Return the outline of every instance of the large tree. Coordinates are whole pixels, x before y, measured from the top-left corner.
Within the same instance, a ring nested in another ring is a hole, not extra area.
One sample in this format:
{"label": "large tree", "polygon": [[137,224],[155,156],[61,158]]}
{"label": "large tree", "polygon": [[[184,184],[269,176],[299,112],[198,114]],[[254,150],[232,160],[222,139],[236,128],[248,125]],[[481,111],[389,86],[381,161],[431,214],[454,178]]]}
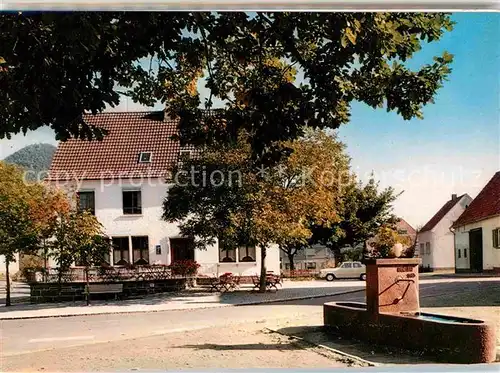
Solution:
{"label": "large tree", "polygon": [[265,261],[267,250],[271,244],[285,245],[291,240],[297,243],[305,243],[311,237],[310,222],[327,225],[338,220],[336,206],[342,192],[342,185],[348,177],[348,159],[343,150],[343,145],[335,139],[321,132],[316,132],[294,141],[286,141],[276,145],[278,150],[291,154],[274,167],[256,169],[252,167],[250,147],[245,136],[240,136],[239,141],[232,145],[203,151],[200,156],[183,164],[181,169],[174,172],[174,184],[164,202],[164,220],[179,222],[182,235],[194,237],[197,246],[203,248],[219,240],[222,247],[227,248],[250,245],[259,247],[261,256],[261,291],[265,290],[265,280],[266,270]]}
{"label": "large tree", "polygon": [[[124,92],[140,103],[150,105],[161,100],[171,117],[180,118],[180,133],[182,140],[200,144],[234,141],[241,129],[249,133],[253,159],[267,155],[271,143],[300,137],[306,125],[315,128],[336,128],[349,121],[351,102],[357,101],[399,113],[405,119],[422,116],[422,107],[430,102],[449,73],[452,56],[446,52],[416,69],[411,69],[405,62],[426,43],[439,40],[454,25],[447,13],[299,13],[287,12],[253,13],[104,13],[88,12],[84,13],[37,13],[0,15],[0,119],[0,137],[44,126],[51,126],[61,140],[74,136],[86,138],[103,135],[99,128],[89,128],[82,120],[83,111],[97,112],[119,103],[119,93]],[[212,108],[217,100],[226,110],[207,117],[202,109]],[[196,89],[200,79],[205,79],[207,93],[202,97]]]}
{"label": "large tree", "polygon": [[23,252],[30,252],[37,248],[38,238],[37,203],[40,199],[43,188],[40,184],[29,185],[24,182],[22,170],[16,166],[0,162],[0,255],[4,256],[6,271],[6,306],[10,306],[11,301],[10,296],[10,281],[9,264],[16,261],[16,254]]}
{"label": "large tree", "polygon": [[342,199],[340,211],[340,218],[338,222],[328,226],[316,225],[312,227],[314,242],[326,245],[333,253],[337,261],[341,259],[341,249],[348,246],[352,248],[364,243],[369,239],[375,236],[382,226],[391,226],[395,224],[397,220],[396,216],[392,212],[393,207],[392,205],[399,195],[391,187],[380,190],[379,184],[373,177],[365,184],[358,182],[353,182],[346,186]]}
{"label": "large tree", "polygon": [[37,243],[37,247],[36,254],[40,255],[43,259],[44,277],[45,279],[50,246],[48,242],[54,235],[60,216],[68,214],[71,208],[72,202],[67,192],[63,191],[48,184],[36,183],[38,184],[32,184],[32,188],[39,187],[38,193],[33,195],[32,211],[33,221],[36,227]]}
{"label": "large tree", "polygon": [[103,238],[102,226],[94,215],[87,211],[80,211],[74,208],[66,213],[62,214],[58,217],[53,231],[54,235],[48,244],[49,246],[49,254],[57,264],[59,286],[72,265],[77,263],[85,267],[86,280],[88,283],[88,273],[89,267],[95,264],[102,264],[105,254],[110,252],[111,245],[108,239]]}

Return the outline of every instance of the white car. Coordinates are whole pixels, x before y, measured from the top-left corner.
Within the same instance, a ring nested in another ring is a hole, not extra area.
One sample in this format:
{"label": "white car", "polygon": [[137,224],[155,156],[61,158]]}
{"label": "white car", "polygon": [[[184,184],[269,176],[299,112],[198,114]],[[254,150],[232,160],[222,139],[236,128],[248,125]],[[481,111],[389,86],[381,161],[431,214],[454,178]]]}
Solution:
{"label": "white car", "polygon": [[361,280],[366,280],[366,269],[365,265],[360,262],[342,262],[338,267],[334,268],[328,268],[320,270],[320,278],[324,278],[328,281],[333,281],[334,279],[349,278],[357,278]]}

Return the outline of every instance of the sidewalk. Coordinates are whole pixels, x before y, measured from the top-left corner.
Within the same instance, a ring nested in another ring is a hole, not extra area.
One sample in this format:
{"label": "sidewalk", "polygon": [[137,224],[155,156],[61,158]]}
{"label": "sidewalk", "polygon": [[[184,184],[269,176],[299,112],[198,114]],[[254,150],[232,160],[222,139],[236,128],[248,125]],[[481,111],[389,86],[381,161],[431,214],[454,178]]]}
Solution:
{"label": "sidewalk", "polygon": [[154,296],[148,296],[138,299],[131,299],[120,301],[92,301],[90,306],[86,306],[85,301],[61,303],[27,304],[16,304],[10,307],[0,307],[0,320],[54,317],[78,316],[87,315],[121,313],[150,312],[236,306],[269,303],[291,300],[297,300],[338,295],[353,292],[365,291],[365,282],[357,281],[351,281],[333,284],[329,284],[314,282],[290,282],[286,281],[281,290],[265,293],[251,292],[248,287],[238,291],[220,294],[216,293],[211,293],[199,288],[179,293],[166,293]]}

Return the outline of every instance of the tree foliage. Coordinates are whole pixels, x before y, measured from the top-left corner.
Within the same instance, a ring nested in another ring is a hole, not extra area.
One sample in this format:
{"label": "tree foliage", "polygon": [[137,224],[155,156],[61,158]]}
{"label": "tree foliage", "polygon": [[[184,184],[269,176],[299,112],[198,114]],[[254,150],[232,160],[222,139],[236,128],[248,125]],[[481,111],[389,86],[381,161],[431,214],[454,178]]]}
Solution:
{"label": "tree foliage", "polygon": [[[405,119],[422,116],[422,107],[430,102],[450,72],[451,54],[445,52],[417,69],[412,69],[405,63],[426,43],[439,40],[454,25],[447,13],[306,13],[279,12],[248,14],[239,12],[183,13],[86,13],[2,14],[0,20],[0,84],[4,87],[0,92],[0,137],[44,126],[52,126],[59,139],[102,137],[102,130],[90,127],[81,121],[83,111],[97,112],[119,103],[119,92],[126,92],[134,101],[149,105],[161,100],[171,118],[180,118],[180,134],[183,141],[202,145],[234,141],[242,130],[248,134],[253,158],[267,154],[271,144],[301,137],[306,125],[313,128],[336,128],[349,121],[351,103],[355,101],[397,112]],[[206,116],[203,109],[213,108],[216,101],[222,102],[225,110]],[[196,88],[203,78],[208,92],[204,102]],[[143,63],[150,58],[149,68]]]}
{"label": "tree foliage", "polygon": [[102,237],[102,227],[96,217],[85,211],[78,211],[74,202],[68,194],[45,183],[30,183],[25,181],[23,177],[23,169],[0,161],[0,255],[4,256],[6,265],[7,289],[6,305],[10,305],[9,264],[15,261],[17,253],[28,254],[37,254],[42,250],[42,257],[46,260],[48,255],[53,256],[58,265],[59,275],[59,282],[74,262],[80,263],[88,269],[91,265],[102,263],[105,254],[110,252],[110,241]]}
{"label": "tree foliage", "polygon": [[369,239],[375,236],[381,226],[395,224],[397,220],[396,216],[392,212],[392,204],[398,196],[391,187],[379,191],[379,184],[373,177],[365,184],[358,182],[353,182],[346,186],[342,201],[340,212],[340,218],[338,222],[329,226],[315,225],[312,229],[314,242],[320,243],[326,245],[334,254],[337,259],[341,258],[341,249],[347,246],[354,248],[359,245],[364,243]]}
{"label": "tree foliage", "polygon": [[181,41],[181,30],[186,28],[185,16],[176,14],[91,12],[71,13],[38,13],[2,14],[0,20],[0,63],[0,84],[4,87],[0,94],[1,137],[45,126],[53,127],[58,139],[102,137],[103,131],[98,128],[86,126],[82,121],[83,111],[101,112],[107,105],[114,106],[119,103],[119,84],[131,86],[137,75],[143,74],[137,63],[139,59],[158,52],[164,48],[169,50]]}
{"label": "tree foliage", "polygon": [[50,249],[49,254],[55,261],[58,266],[58,282],[61,283],[65,275],[73,264],[77,263],[85,267],[87,273],[90,266],[97,264],[101,264],[104,260],[104,255],[110,252],[111,244],[107,238],[103,237],[102,226],[94,215],[86,211],[80,211],[73,209],[67,213],[62,214],[58,217],[53,236],[49,244]]}
{"label": "tree foliage", "polygon": [[[384,225],[378,230],[375,238],[371,244],[371,249],[368,253],[368,256],[372,258],[385,258],[396,257],[400,256],[403,251],[403,247],[412,245],[411,239],[407,236],[399,234],[397,230],[393,227],[388,225]],[[400,245],[400,250],[397,249],[396,245]],[[399,253],[396,251],[402,251]]]}
{"label": "tree foliage", "polygon": [[4,256],[6,265],[7,289],[6,305],[10,305],[9,264],[16,260],[16,254],[21,252],[28,253],[34,251],[38,248],[39,239],[41,232],[45,226],[47,221],[47,213],[40,208],[40,201],[43,201],[51,193],[43,185],[38,183],[30,184],[26,183],[23,178],[23,171],[16,166],[0,162],[0,255]]}
{"label": "tree foliage", "polygon": [[[182,165],[182,169],[175,171],[176,181],[164,202],[164,220],[179,222],[181,234],[195,238],[195,246],[203,248],[214,243],[218,240],[223,248],[233,248],[246,245],[259,247],[261,251],[261,289],[265,289],[265,261],[266,251],[270,244],[286,245],[289,241],[306,243],[312,234],[309,228],[311,222],[327,225],[338,220],[336,206],[342,192],[339,184],[348,174],[348,159],[343,150],[343,144],[319,131],[298,140],[281,142],[275,148],[291,154],[274,167],[252,168],[251,151],[245,135],[241,135],[235,144],[206,150],[199,156]],[[216,180],[211,175],[221,175]]]}

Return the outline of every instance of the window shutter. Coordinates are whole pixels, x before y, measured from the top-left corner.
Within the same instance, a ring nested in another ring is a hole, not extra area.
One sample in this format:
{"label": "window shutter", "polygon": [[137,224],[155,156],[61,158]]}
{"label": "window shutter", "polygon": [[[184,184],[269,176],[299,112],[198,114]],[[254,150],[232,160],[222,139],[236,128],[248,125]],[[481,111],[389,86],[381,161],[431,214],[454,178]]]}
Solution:
{"label": "window shutter", "polygon": [[499,242],[500,230],[499,228],[492,230],[493,236],[493,247],[495,248],[499,248]]}

